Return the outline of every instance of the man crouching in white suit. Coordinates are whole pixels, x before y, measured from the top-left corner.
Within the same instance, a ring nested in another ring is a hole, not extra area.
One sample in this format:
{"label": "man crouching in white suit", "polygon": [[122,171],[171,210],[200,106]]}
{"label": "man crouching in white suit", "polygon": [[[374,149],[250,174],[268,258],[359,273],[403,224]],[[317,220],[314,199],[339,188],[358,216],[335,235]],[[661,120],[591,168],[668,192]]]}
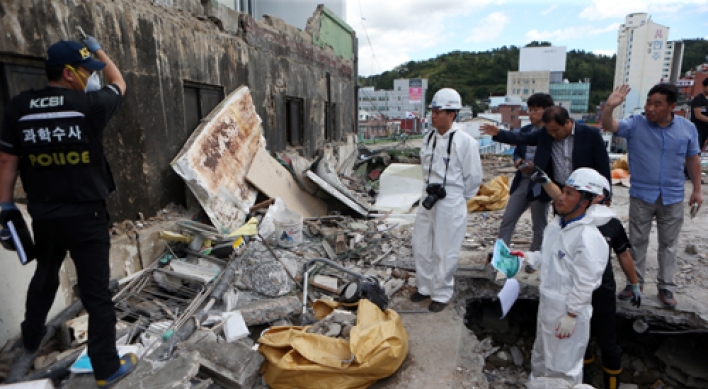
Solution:
{"label": "man crouching in white suit", "polygon": [[[614,214],[585,213],[595,198],[603,195],[604,178],[595,169],[581,168],[574,171],[566,182],[562,193],[555,202],[555,208],[559,215],[545,228],[541,252],[513,253],[523,255],[531,265],[540,268],[539,301],[536,337],[532,354],[532,379],[538,377],[562,378],[573,384],[582,384],[583,361],[590,334],[590,320],[592,316],[592,293],[599,286],[608,261],[609,249],[605,239],[596,226],[607,223]],[[608,220],[596,220],[601,216]]]}

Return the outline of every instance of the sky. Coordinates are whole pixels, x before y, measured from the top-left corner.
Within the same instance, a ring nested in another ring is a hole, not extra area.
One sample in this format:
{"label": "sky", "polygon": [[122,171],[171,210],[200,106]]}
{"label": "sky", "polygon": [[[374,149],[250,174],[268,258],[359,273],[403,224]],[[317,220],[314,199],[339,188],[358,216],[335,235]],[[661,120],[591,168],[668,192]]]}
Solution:
{"label": "sky", "polygon": [[568,51],[576,49],[606,55],[614,55],[617,48],[617,31],[628,13],[647,12],[654,22],[669,27],[669,40],[708,38],[708,0],[450,0],[346,0],[346,21],[355,29],[359,46],[359,75],[365,76],[379,74],[409,61],[425,60],[453,51],[482,51],[512,45],[522,47],[532,41],[548,41],[557,46],[566,46]]}

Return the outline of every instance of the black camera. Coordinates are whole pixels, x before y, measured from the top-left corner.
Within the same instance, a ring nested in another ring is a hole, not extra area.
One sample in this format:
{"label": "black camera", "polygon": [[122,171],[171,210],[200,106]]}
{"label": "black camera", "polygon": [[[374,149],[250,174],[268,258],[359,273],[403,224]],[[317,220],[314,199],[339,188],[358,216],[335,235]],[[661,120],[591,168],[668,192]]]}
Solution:
{"label": "black camera", "polygon": [[437,201],[446,197],[446,192],[445,188],[443,184],[437,183],[431,183],[433,184],[428,184],[426,188],[426,192],[428,195],[422,202],[422,206],[429,210],[435,205]]}

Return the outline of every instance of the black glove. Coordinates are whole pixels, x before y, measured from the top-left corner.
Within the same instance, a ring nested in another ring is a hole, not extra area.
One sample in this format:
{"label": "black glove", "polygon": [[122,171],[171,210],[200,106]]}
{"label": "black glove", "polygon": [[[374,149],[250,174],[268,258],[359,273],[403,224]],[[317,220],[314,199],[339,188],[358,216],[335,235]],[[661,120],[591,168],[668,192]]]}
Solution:
{"label": "black glove", "polygon": [[534,182],[539,184],[544,185],[551,183],[551,181],[547,174],[541,169],[535,165],[534,169],[534,173],[530,176],[530,180]]}
{"label": "black glove", "polygon": [[11,220],[17,220],[18,218],[22,218],[21,212],[19,211],[14,202],[9,202],[5,203],[0,203],[0,209],[1,207],[0,216],[0,224],[3,228],[7,228],[7,222]]}

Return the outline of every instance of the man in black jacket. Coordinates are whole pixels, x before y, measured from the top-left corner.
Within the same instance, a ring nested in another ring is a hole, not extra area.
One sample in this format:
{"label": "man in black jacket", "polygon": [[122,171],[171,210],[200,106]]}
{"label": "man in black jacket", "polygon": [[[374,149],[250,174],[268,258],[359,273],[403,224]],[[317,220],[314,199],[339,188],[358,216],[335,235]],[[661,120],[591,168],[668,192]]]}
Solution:
{"label": "man in black jacket", "polygon": [[[510,187],[510,197],[503,216],[497,237],[509,245],[516,225],[520,217],[527,209],[531,208],[533,228],[533,239],[531,244],[530,251],[539,251],[543,238],[543,233],[548,221],[548,211],[550,202],[546,199],[540,199],[542,192],[539,186],[532,186],[529,177],[533,172],[533,162],[536,151],[536,146],[518,145],[515,149],[513,157],[515,166],[518,170]],[[554,105],[553,98],[547,93],[537,93],[530,96],[527,102],[531,124],[520,128],[520,133],[528,133],[542,128],[544,124],[542,119],[544,110]]]}
{"label": "man in black jacket", "polygon": [[[0,134],[0,224],[7,227],[7,222],[21,216],[13,200],[13,189],[19,171],[28,201],[27,209],[33,221],[37,266],[27,292],[25,318],[21,326],[24,347],[29,357],[36,356],[45,332],[45,323],[59,285],[59,271],[67,253],[71,254],[76,270],[81,301],[88,314],[88,353],[98,387],[107,388],[128,374],[137,364],[137,355],[129,353],[120,358],[116,348],[116,317],[109,287],[110,268],[109,263],[110,235],[105,199],[115,186],[103,149],[104,128],[118,109],[126,89],[126,84],[119,70],[94,37],[88,36],[82,42],[60,41],[50,47],[45,65],[49,83],[45,89],[25,91],[13,98],[6,110]],[[102,70],[108,85],[101,87],[98,71]]]}
{"label": "man in black jacket", "polygon": [[[543,115],[544,128],[527,133],[515,133],[508,131],[502,131],[492,126],[483,126],[479,129],[484,133],[492,135],[494,140],[502,143],[537,146],[533,162],[535,166],[547,172],[552,180],[561,187],[574,170],[583,167],[592,168],[611,181],[609,158],[601,135],[598,129],[577,123],[570,118],[566,109],[559,106],[554,106],[546,109]],[[551,200],[545,192],[539,197],[546,201]],[[529,190],[533,190],[540,184],[532,183]]]}

